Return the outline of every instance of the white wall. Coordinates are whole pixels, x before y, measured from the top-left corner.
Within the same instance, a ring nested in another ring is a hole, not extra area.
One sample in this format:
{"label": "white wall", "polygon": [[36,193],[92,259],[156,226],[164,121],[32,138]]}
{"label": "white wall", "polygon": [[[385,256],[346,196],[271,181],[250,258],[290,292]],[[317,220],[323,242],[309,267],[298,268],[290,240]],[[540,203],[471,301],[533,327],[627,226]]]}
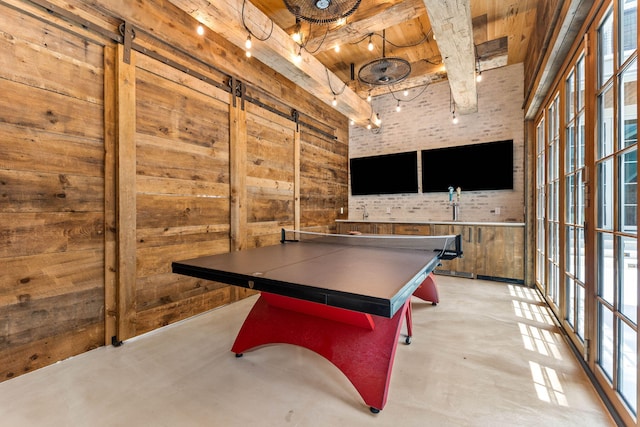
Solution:
{"label": "white wall", "polygon": [[[379,112],[383,127],[379,133],[359,127],[350,127],[349,154],[351,158],[496,141],[513,139],[514,145],[514,190],[465,192],[463,187],[460,205],[460,221],[524,222],[524,160],[523,63],[511,66],[482,72],[483,81],[478,84],[478,111],[472,114],[459,116],[459,124],[453,125],[450,107],[450,94],[448,82],[432,84],[420,95],[421,88],[411,89],[407,98],[401,92],[394,94],[396,99],[390,94],[375,97],[372,102],[375,111]],[[369,213],[368,220],[405,220],[432,221],[451,220],[452,216],[447,190],[441,193],[353,196],[349,196],[349,219],[363,219],[363,204]],[[411,99],[419,94],[412,102],[401,103],[402,111],[396,112],[397,99]],[[492,166],[489,160],[486,165],[489,174]],[[494,213],[497,207],[501,213]]]}

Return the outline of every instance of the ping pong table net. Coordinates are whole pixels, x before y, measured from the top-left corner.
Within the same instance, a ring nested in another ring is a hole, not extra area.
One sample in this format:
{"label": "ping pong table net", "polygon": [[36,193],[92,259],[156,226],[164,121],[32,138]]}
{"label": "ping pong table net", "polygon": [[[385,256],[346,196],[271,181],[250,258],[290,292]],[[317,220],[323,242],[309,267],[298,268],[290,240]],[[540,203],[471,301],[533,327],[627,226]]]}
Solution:
{"label": "ping pong table net", "polygon": [[359,246],[400,249],[407,249],[434,252],[439,252],[440,259],[449,260],[463,255],[461,235],[416,236],[380,235],[356,235],[330,234],[306,231],[281,229],[281,243],[292,242],[333,244],[347,246]]}

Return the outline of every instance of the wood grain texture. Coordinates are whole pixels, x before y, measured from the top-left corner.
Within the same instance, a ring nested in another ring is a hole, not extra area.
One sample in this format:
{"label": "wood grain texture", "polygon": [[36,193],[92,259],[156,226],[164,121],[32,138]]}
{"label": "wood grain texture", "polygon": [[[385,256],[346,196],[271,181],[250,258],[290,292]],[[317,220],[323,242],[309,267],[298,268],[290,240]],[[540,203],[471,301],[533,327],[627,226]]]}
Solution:
{"label": "wood grain texture", "polygon": [[104,344],[105,290],[105,261],[104,106],[103,47],[66,31],[63,26],[45,24],[33,16],[21,13],[18,9],[0,3],[0,84],[2,92],[0,100],[0,261],[3,267],[0,286],[0,377],[7,379]]}
{"label": "wood grain texture", "polygon": [[331,217],[321,219],[337,193],[346,193],[346,175],[333,171],[347,163],[348,119],[264,65],[235,57],[236,49],[218,35],[202,40],[190,32],[191,19],[167,3],[151,0],[136,2],[88,2],[53,0],[54,4],[114,32],[123,15],[152,29],[166,44],[141,31],[135,41],[226,85],[226,77],[209,64],[244,73],[248,81],[265,83],[247,88],[252,95],[286,115],[296,108],[303,119],[338,139],[297,130],[295,121],[236,98],[218,87],[134,50],[130,65],[123,62],[123,47],[107,42],[90,31],[25,3],[25,7],[38,18],[20,12],[19,0],[9,0],[15,7],[0,6],[0,90],[4,90],[0,102],[0,257],[6,269],[0,280],[0,310],[11,314],[11,320],[0,320],[0,375],[5,379],[108,343],[114,335],[121,340],[253,294],[221,284],[177,276],[170,272],[172,260],[222,252],[235,248],[278,244],[280,228],[293,228],[304,221],[329,230]]}

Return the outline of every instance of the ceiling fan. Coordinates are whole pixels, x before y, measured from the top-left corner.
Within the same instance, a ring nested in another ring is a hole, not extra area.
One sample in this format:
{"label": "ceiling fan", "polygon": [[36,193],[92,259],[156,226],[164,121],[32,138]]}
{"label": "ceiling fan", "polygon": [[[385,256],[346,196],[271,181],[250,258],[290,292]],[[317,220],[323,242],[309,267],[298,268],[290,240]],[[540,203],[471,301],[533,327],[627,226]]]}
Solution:
{"label": "ceiling fan", "polygon": [[329,24],[345,18],[354,13],[362,0],[283,0],[288,10],[299,19],[315,24]]}
{"label": "ceiling fan", "polygon": [[366,84],[379,86],[393,84],[401,81],[408,77],[411,72],[411,66],[409,62],[402,58],[385,56],[385,33],[383,29],[382,57],[378,59],[368,62],[359,69],[358,74],[359,80]]}

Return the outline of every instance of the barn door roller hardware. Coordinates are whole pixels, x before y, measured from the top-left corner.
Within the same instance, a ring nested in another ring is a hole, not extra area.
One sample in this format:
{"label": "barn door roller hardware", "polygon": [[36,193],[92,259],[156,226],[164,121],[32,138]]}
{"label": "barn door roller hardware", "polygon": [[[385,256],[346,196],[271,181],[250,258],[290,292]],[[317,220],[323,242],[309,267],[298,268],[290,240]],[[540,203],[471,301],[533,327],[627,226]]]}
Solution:
{"label": "barn door roller hardware", "polygon": [[232,76],[230,76],[228,83],[229,88],[230,92],[233,96],[232,102],[234,107],[236,107],[236,98],[241,98],[241,110],[245,110],[246,89],[246,85],[240,80]]}
{"label": "barn door roller hardware", "polygon": [[124,50],[123,55],[123,60],[126,64],[130,64],[130,59],[131,53],[132,43],[135,38],[135,30],[130,22],[125,21],[119,25],[119,31],[123,39]]}

